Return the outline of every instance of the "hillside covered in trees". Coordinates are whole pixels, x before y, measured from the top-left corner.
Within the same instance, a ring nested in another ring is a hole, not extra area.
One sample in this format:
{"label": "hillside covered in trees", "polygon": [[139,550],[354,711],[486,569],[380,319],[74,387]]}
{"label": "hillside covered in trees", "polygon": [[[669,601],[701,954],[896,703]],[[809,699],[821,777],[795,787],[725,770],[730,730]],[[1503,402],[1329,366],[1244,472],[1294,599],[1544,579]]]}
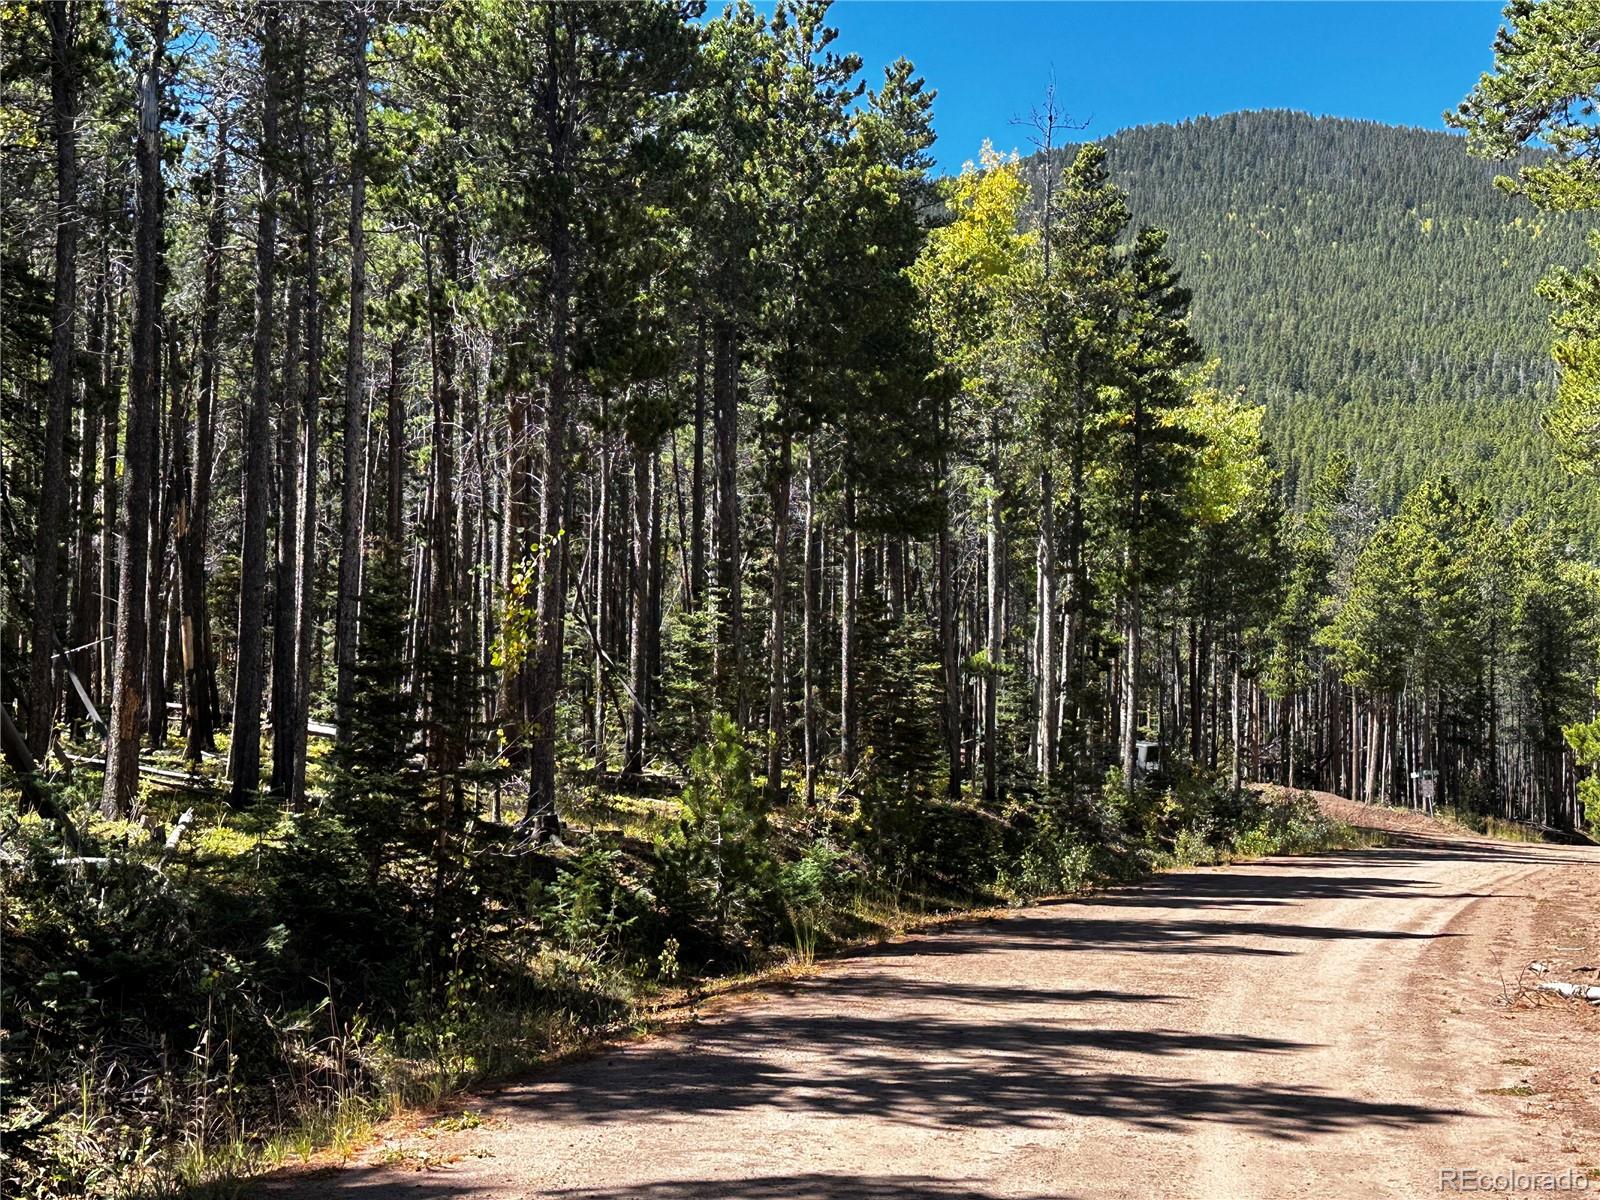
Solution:
{"label": "hillside covered in trees", "polygon": [[[1535,277],[1574,256],[1567,227],[1497,194],[1460,139],[1263,113],[1131,134],[1063,154],[1048,173],[990,152],[956,179],[935,179],[929,158],[935,86],[905,60],[868,79],[816,0],[706,14],[696,2],[37,0],[4,4],[0,355],[0,676],[5,1192],[110,1196],[252,1169],[296,1142],[337,1139],[377,1104],[440,1095],[618,1026],[661,991],[892,927],[902,913],[1053,895],[1170,866],[1333,845],[1348,832],[1252,785],[1323,789],[1567,836],[1597,816],[1595,693],[1600,577],[1536,416],[1551,391]],[[1582,420],[1593,326],[1573,316],[1560,361],[1576,427]],[[1070,126],[1046,100],[1039,136],[1061,146]]]}
{"label": "hillside covered in trees", "polygon": [[[1491,185],[1502,166],[1473,158],[1454,134],[1262,110],[1125,131],[1103,140],[1112,176],[1127,192],[1134,218],[1169,230],[1173,257],[1194,293],[1193,327],[1209,353],[1221,359],[1220,382],[1241,387],[1267,410],[1266,429],[1297,501],[1335,452],[1352,458],[1387,511],[1430,473],[1449,470],[1465,488],[1493,497],[1503,513],[1566,513],[1590,545],[1600,533],[1600,489],[1563,471],[1540,424],[1556,380],[1549,354],[1549,306],[1534,289],[1549,265],[1575,267],[1586,259],[1585,225],[1568,213],[1537,212]],[[1038,157],[1024,166],[1038,191]],[[1508,166],[1538,159],[1526,152]]]}

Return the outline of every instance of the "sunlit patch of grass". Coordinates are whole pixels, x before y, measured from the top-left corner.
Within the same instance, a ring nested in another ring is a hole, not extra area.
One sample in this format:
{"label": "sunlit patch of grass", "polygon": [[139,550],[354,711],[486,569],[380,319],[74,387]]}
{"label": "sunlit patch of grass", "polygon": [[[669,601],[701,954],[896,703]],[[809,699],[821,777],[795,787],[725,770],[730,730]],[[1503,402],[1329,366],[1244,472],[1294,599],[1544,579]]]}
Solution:
{"label": "sunlit patch of grass", "polygon": [[481,1115],[470,1110],[464,1110],[460,1113],[443,1116],[432,1123],[431,1130],[443,1133],[453,1133],[480,1128],[486,1123]]}
{"label": "sunlit patch of grass", "polygon": [[261,844],[259,837],[241,830],[222,825],[214,825],[201,830],[193,837],[192,854],[197,858],[220,861],[241,858],[255,851]]}
{"label": "sunlit patch of grass", "polygon": [[574,794],[567,803],[565,819],[572,827],[592,832],[606,830],[619,832],[625,838],[648,842],[669,831],[682,813],[681,803],[675,798],[659,798],[606,790],[590,787]]}
{"label": "sunlit patch of grass", "polygon": [[1441,806],[1434,813],[1437,818],[1471,832],[1499,840],[1523,843],[1542,843],[1547,840],[1543,832],[1536,826],[1523,822],[1507,820],[1498,816],[1477,814],[1452,806]]}

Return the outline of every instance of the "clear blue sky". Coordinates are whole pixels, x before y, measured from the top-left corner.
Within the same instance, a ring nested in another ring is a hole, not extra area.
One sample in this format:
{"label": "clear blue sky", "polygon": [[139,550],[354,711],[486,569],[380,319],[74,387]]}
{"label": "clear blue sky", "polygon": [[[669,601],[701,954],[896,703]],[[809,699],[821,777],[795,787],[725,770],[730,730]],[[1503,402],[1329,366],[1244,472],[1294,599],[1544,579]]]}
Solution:
{"label": "clear blue sky", "polygon": [[875,87],[885,64],[904,54],[937,90],[935,155],[942,169],[956,170],[989,138],[1000,150],[1028,149],[1025,131],[1009,123],[1036,103],[1053,74],[1060,106],[1091,125],[1078,137],[1098,138],[1126,127],[1248,108],[1284,108],[1442,129],[1441,112],[1457,104],[1492,62],[1491,42],[1499,25],[1499,4],[1468,2],[1396,3],[1083,3],[986,0],[838,0],[830,14],[842,48],[862,54],[869,82]]}

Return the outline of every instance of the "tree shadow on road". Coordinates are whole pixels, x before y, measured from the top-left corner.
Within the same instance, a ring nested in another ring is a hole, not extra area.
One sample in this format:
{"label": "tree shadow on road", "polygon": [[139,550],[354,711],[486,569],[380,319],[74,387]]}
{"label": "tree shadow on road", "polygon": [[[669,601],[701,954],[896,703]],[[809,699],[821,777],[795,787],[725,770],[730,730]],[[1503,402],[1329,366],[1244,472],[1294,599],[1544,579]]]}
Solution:
{"label": "tree shadow on road", "polygon": [[[783,1011],[742,1012],[657,1046],[630,1048],[503,1096],[499,1114],[514,1120],[552,1120],[577,1124],[673,1121],[769,1108],[819,1116],[883,1120],[939,1128],[1045,1127],[1071,1117],[1100,1117],[1155,1131],[1216,1122],[1249,1128],[1264,1138],[1291,1139],[1348,1128],[1431,1124],[1456,1112],[1420,1104],[1376,1103],[1340,1096],[1318,1088],[1214,1083],[1197,1078],[1140,1075],[1125,1069],[1130,1060],[1216,1055],[1282,1055],[1315,1048],[1306,1043],[1237,1034],[1118,1028],[1078,1023],[1069,1009],[1053,1020],[1030,1014],[1006,1021],[875,1015],[853,1010],[806,1014]],[[886,1001],[895,995],[891,980],[878,994]]]}
{"label": "tree shadow on road", "polygon": [[[1135,952],[1141,954],[1169,954],[1265,957],[1297,954],[1294,942],[1359,940],[1422,941],[1457,936],[1453,934],[1205,917],[1131,920],[1116,916],[1088,916],[1101,900],[1033,910],[1021,918],[966,926],[947,926],[941,932],[866,950],[852,957],[939,956],[997,953],[1033,949],[1070,953]],[[1262,940],[1286,943],[1278,945],[1258,944]],[[1250,943],[1235,939],[1258,939]]]}
{"label": "tree shadow on road", "polygon": [[[397,1179],[393,1173],[376,1168],[349,1167],[337,1175],[339,1194],[359,1199],[402,1196],[422,1200],[504,1200],[510,1194],[526,1200],[674,1200],[1001,1200],[1002,1195],[968,1181],[943,1179],[928,1175],[854,1175],[814,1172],[729,1179],[660,1180],[642,1184],[510,1191],[503,1182],[475,1182],[438,1173],[423,1177]],[[1030,1196],[1009,1190],[1003,1194],[1008,1200],[1074,1200],[1071,1195],[1055,1191]],[[308,1197],[318,1194],[313,1180],[301,1179],[287,1184],[293,1197]]]}
{"label": "tree shadow on road", "polygon": [[[768,1176],[735,1181],[663,1181],[635,1187],[613,1188],[583,1188],[548,1192],[552,1200],[742,1200],[961,1200],[999,1200],[999,1194],[961,1180],[944,1180],[928,1176],[852,1176],[816,1173],[791,1176]],[[1070,1196],[1054,1191],[1037,1200],[1071,1200]],[[1018,1193],[1008,1191],[1005,1196],[1029,1200]]]}

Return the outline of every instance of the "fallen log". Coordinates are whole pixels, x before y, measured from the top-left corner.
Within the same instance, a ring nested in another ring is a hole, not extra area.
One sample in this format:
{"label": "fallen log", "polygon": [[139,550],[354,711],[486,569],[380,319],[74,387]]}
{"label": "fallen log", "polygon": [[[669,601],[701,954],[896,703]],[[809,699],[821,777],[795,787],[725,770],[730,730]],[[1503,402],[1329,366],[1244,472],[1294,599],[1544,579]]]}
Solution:
{"label": "fallen log", "polygon": [[6,760],[17,774],[24,801],[36,811],[54,821],[68,847],[76,851],[82,848],[82,840],[73,822],[49,790],[40,783],[31,750],[12,720],[4,704],[0,702],[0,744]]}
{"label": "fallen log", "polygon": [[[140,778],[148,778],[160,784],[180,790],[192,791],[215,795],[222,794],[223,789],[207,779],[198,775],[173,771],[140,764]],[[68,754],[67,758],[75,764],[87,766],[104,771],[104,759],[97,757]]]}
{"label": "fallen log", "polygon": [[1552,981],[1553,982],[1541,982],[1536,985],[1538,990],[1551,992],[1569,998],[1581,999],[1600,1004],[1600,986],[1578,984]]}

